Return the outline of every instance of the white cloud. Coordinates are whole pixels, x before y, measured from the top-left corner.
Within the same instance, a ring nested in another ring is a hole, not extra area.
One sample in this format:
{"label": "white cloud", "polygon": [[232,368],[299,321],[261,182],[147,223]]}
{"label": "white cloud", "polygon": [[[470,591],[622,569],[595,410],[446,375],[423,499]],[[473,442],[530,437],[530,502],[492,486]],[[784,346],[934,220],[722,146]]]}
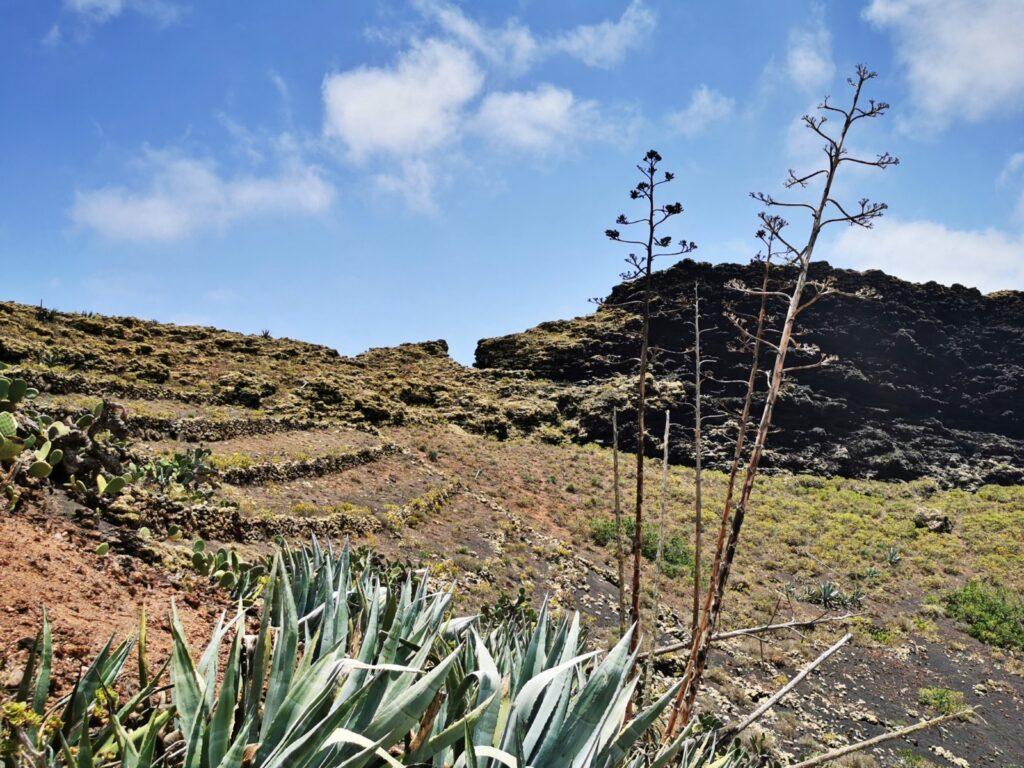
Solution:
{"label": "white cloud", "polygon": [[184,8],[168,0],[64,0],[60,19],[52,25],[42,40],[44,46],[55,47],[65,40],[65,32],[71,32],[71,39],[88,39],[93,28],[112,21],[128,11],[149,17],[160,25],[173,24],[179,20]]}
{"label": "white cloud", "polygon": [[998,180],[1000,184],[1007,184],[1018,174],[1024,170],[1024,152],[1019,152],[1012,154],[1001,172]]}
{"label": "white cloud", "polygon": [[560,34],[548,37],[536,36],[530,28],[514,17],[506,20],[502,27],[487,27],[471,19],[456,5],[446,0],[414,0],[414,5],[422,14],[436,23],[441,30],[460,44],[480,55],[491,64],[521,74],[539,61],[555,53],[565,53],[592,67],[609,68],[622,62],[630,50],[638,47],[655,26],[656,16],[641,0],[632,0],[617,20],[607,20],[594,24],[578,26]]}
{"label": "white cloud", "polygon": [[630,50],[640,46],[646,36],[653,31],[656,21],[656,15],[645,6],[641,0],[632,0],[617,21],[605,21],[591,25],[581,25],[555,38],[551,43],[553,49],[562,51],[580,60],[591,67],[609,68],[622,62]]}
{"label": "white cloud", "polygon": [[493,143],[517,150],[546,152],[554,148],[556,144],[575,138],[583,138],[598,129],[599,119],[595,102],[577,99],[571,91],[548,84],[542,84],[533,91],[499,92],[489,94],[484,100],[474,121],[474,128]]}
{"label": "white cloud", "polygon": [[506,67],[515,72],[525,72],[541,55],[541,46],[529,28],[514,18],[508,19],[503,27],[488,28],[468,18],[460,8],[443,0],[415,0],[415,6],[426,16],[434,20],[441,29],[467,47],[475,51],[493,64]]}
{"label": "white cloud", "polygon": [[832,249],[837,263],[859,269],[876,268],[909,280],[923,282],[931,280],[948,285],[958,283],[987,292],[1004,289],[1024,289],[1024,235],[1014,235],[990,228],[983,230],[956,230],[939,223],[925,220],[907,221],[896,219],[884,219],[872,229],[849,228],[840,235]]}
{"label": "white cloud", "polygon": [[402,160],[396,170],[373,175],[373,181],[377,188],[385,192],[400,196],[409,208],[417,212],[429,214],[436,213],[438,208],[434,195],[435,188],[438,182],[436,168],[431,162],[421,158]]}
{"label": "white cloud", "polygon": [[812,18],[808,26],[790,30],[786,60],[786,71],[791,80],[804,91],[819,91],[826,87],[832,80],[835,74],[835,66],[832,55],[831,35],[825,23],[823,9],[819,6],[814,6],[812,13]]}
{"label": "white cloud", "polygon": [[165,25],[179,20],[182,10],[179,6],[165,0],[64,0],[64,8],[67,12],[77,15],[82,19],[94,23],[103,23],[119,16],[126,11],[133,11],[150,17]]}
{"label": "white cloud", "polygon": [[878,27],[890,30],[894,38],[897,56],[905,69],[912,99],[922,118],[938,128],[959,117],[973,121],[1019,109],[1024,103],[1024,6],[1020,0],[873,0],[864,10],[864,17]]}
{"label": "white cloud", "polygon": [[361,161],[377,153],[405,156],[421,155],[441,147],[456,135],[463,119],[463,108],[481,89],[484,77],[470,54],[461,48],[449,43],[431,39],[414,45],[400,56],[393,68],[363,67],[326,76],[322,87],[325,109],[324,132],[326,136],[340,139],[345,145],[352,160]]}
{"label": "white cloud", "polygon": [[201,230],[224,227],[237,221],[262,215],[313,214],[325,211],[331,204],[334,194],[333,186],[323,178],[320,169],[295,158],[287,159],[276,173],[262,175],[246,174],[229,177],[223,176],[212,162],[185,156],[177,152],[148,150],[141,163],[147,181],[141,188],[113,186],[78,192],[70,212],[72,221],[111,239],[137,241],[169,241],[190,236]]}
{"label": "white cloud", "polygon": [[370,179],[378,189],[399,195],[415,210],[435,212],[434,188],[445,179],[444,169],[468,147],[463,138],[471,132],[496,147],[523,152],[546,153],[572,140],[605,138],[630,129],[626,119],[606,120],[596,102],[578,98],[569,90],[545,83],[529,89],[484,93],[485,69],[519,75],[544,58],[561,53],[577,57],[590,66],[608,67],[622,60],[654,26],[655,16],[638,0],[632,0],[617,20],[576,27],[562,34],[540,37],[515,17],[497,26],[488,26],[468,17],[461,7],[447,0],[413,0],[414,7],[430,24],[430,37],[415,37],[390,66],[366,66],[329,74],[323,79],[323,137],[337,142],[350,162],[366,167],[371,159],[375,163]]}
{"label": "white cloud", "polygon": [[[1010,157],[1000,174],[998,181],[999,186],[1007,186],[1016,181],[1020,182],[1024,179],[1024,152],[1017,152]],[[1024,221],[1024,190],[1022,190],[1016,204],[1015,214],[1018,219]]]}
{"label": "white cloud", "polygon": [[689,105],[685,108],[669,115],[668,120],[673,129],[684,136],[692,137],[704,131],[710,124],[724,119],[732,114],[735,104],[733,99],[709,88],[705,85],[702,85],[692,93]]}

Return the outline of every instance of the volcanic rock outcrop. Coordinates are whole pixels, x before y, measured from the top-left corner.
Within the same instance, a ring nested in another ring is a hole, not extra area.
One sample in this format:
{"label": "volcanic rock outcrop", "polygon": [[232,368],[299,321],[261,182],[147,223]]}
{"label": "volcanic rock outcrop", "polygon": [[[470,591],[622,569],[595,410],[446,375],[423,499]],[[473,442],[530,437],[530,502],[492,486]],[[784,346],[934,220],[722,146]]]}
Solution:
{"label": "volcanic rock outcrop", "polygon": [[[1020,483],[1024,474],[1024,292],[1002,291],[986,295],[961,285],[913,284],[874,270],[862,272],[834,268],[823,262],[812,265],[812,279],[831,280],[842,293],[825,297],[801,316],[801,340],[839,358],[829,366],[795,373],[776,412],[767,465],[810,473],[893,479],[933,476],[942,484],[969,487],[985,483]],[[594,314],[570,320],[544,323],[526,332],[479,341],[476,353],[477,368],[523,371],[532,378],[561,383],[566,388],[559,407],[576,425],[575,439],[609,441],[611,407],[619,406],[628,420],[639,324],[636,283],[618,285]],[[697,282],[703,301],[703,323],[714,328],[703,342],[716,380],[746,379],[750,358],[737,349],[736,334],[724,313],[738,298],[730,283],[759,286],[762,272],[760,265],[710,264],[685,260],[655,275],[655,310],[650,341],[657,349],[650,415],[652,433],[660,433],[661,411],[667,407],[681,428],[692,424],[692,357],[685,352],[692,344],[692,294]],[[670,444],[673,460],[688,461],[692,452],[688,430],[676,429]],[[707,390],[726,408],[737,403],[731,388],[708,381]],[[727,450],[725,435],[712,444],[712,452]]]}

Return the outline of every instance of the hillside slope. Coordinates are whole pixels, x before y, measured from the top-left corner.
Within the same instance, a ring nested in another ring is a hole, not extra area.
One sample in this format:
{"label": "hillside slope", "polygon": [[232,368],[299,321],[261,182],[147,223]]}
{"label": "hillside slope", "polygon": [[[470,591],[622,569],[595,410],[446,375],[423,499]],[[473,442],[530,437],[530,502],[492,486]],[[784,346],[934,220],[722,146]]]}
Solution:
{"label": "hillside slope", "polygon": [[[833,365],[799,373],[777,409],[769,459],[774,466],[800,471],[886,479],[932,476],[949,485],[1021,482],[1024,477],[1024,293],[1009,291],[983,295],[973,288],[909,283],[876,271],[856,272],[818,263],[812,266],[812,280],[831,279],[844,294],[871,293],[871,299],[842,295],[827,296],[801,316],[802,339],[839,358]],[[484,370],[529,372],[538,381],[561,382],[573,394],[580,440],[609,440],[611,405],[627,406],[638,319],[635,310],[619,308],[637,297],[637,285],[623,284],[615,288],[595,314],[570,320],[545,323],[522,333],[479,341],[475,365]],[[651,419],[659,424],[658,410],[672,408],[674,421],[690,424],[692,360],[685,352],[692,344],[690,299],[697,283],[704,303],[703,324],[718,329],[705,338],[705,354],[717,360],[713,367],[717,379],[745,379],[750,360],[733,352],[734,334],[722,311],[739,295],[727,285],[734,280],[749,286],[760,285],[760,266],[712,265],[685,260],[655,275],[655,316],[652,323],[652,344],[658,347]],[[690,450],[687,435],[679,432],[673,444],[673,458],[686,461]],[[720,396],[728,393],[710,381],[706,388]]]}
{"label": "hillside slope", "polygon": [[[626,396],[628,379],[613,368],[568,382],[528,371],[467,369],[448,358],[443,341],[405,345],[349,358],[305,342],[119,318],[52,312],[8,302],[0,305],[0,359],[43,390],[32,406],[55,417],[77,417],[103,400],[124,409],[126,451],[136,465],[186,466],[198,449],[208,450],[212,482],[201,490],[145,475],[112,500],[83,507],[58,482],[30,484],[17,511],[0,519],[0,673],[8,681],[24,661],[41,603],[52,609],[59,673],[66,682],[110,632],[124,633],[143,604],[152,618],[153,649],[167,648],[169,599],[187,607],[186,630],[199,636],[231,598],[190,566],[194,539],[232,549],[252,561],[271,552],[273,537],[345,539],[463,586],[460,613],[523,596],[536,607],[547,596],[555,610],[579,609],[593,638],[603,643],[617,628],[615,548],[606,536],[612,521],[612,456],[595,427],[608,411],[592,406]],[[780,472],[763,478],[755,490],[722,620],[724,629],[819,616],[824,609],[817,596],[828,588],[855,599],[858,616],[808,632],[722,642],[701,700],[701,710],[724,718],[743,715],[848,629],[855,642],[805,684],[804,695],[777,708],[765,720],[767,744],[776,760],[798,759],[932,713],[921,690],[947,689],[984,708],[984,723],[958,723],[873,752],[883,765],[925,768],[925,759],[942,764],[1022,764],[1024,751],[1017,732],[1024,709],[1024,668],[1019,651],[984,646],[944,611],[948,594],[974,579],[995,579],[1014,595],[1024,587],[1024,487],[943,488],[936,481],[888,482]],[[686,635],[693,557],[693,471],[677,465],[668,473],[665,528],[669,553],[656,599],[653,562],[645,564],[648,642],[670,642]],[[709,470],[704,490],[708,510],[717,508],[724,492],[724,475]],[[950,519],[950,532],[934,532],[915,524],[922,509]],[[651,519],[661,502],[659,467],[648,464]],[[597,339],[616,318],[604,311],[581,321]],[[666,656],[657,671],[667,677],[678,674],[678,657]]]}

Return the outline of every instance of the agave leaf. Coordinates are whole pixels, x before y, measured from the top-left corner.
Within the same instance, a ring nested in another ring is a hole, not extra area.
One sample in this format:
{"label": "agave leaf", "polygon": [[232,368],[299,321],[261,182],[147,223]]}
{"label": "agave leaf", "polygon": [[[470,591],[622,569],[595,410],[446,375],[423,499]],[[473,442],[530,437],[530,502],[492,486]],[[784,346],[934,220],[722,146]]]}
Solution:
{"label": "agave leaf", "polygon": [[296,734],[298,722],[306,722],[311,726],[324,717],[334,698],[334,686],[341,671],[335,656],[324,656],[302,675],[294,678],[283,699],[275,709],[273,720],[268,721],[265,713],[261,733],[261,746],[257,756],[257,763],[261,764],[276,756],[301,734]]}
{"label": "agave leaf", "polygon": [[352,731],[342,728],[337,728],[325,742],[323,746],[327,747],[337,744],[352,744],[358,746],[382,759],[386,763],[394,768],[402,768],[402,763],[399,762],[380,746],[380,742],[369,739]]}
{"label": "agave leaf", "polygon": [[[539,742],[542,746],[547,742],[557,737],[569,706],[572,689],[572,676],[570,673],[560,686],[553,685],[548,688],[532,719],[532,723],[523,738],[525,753],[534,754],[537,750]],[[575,611],[571,621],[562,623],[548,657],[548,663],[555,664],[563,662],[576,654],[579,636],[579,614]]]}
{"label": "agave leaf", "polygon": [[516,729],[522,727],[523,721],[527,720],[541,694],[547,686],[564,673],[581,663],[597,655],[596,651],[577,656],[549,669],[543,671],[525,682],[512,703],[507,721],[504,727],[504,737],[502,745],[505,749],[509,748]]}
{"label": "agave leaf", "polygon": [[202,683],[204,711],[212,710],[216,693],[217,666],[220,653],[220,649],[223,639],[233,626],[235,622],[225,623],[226,612],[222,612],[219,616],[211,636],[211,640],[204,651],[197,666],[197,673]]}
{"label": "agave leaf", "polygon": [[206,714],[202,707],[202,700],[200,696],[199,705],[191,722],[191,726],[188,731],[181,731],[185,737],[186,749],[183,761],[183,768],[202,768],[202,755],[208,751],[210,730],[207,726]]}
{"label": "agave leaf", "polygon": [[[709,755],[713,755],[714,741],[713,734],[709,734],[701,740],[693,736],[691,727],[681,731],[672,742],[664,747],[650,764],[649,768],[663,768],[671,762],[675,765],[688,767],[701,765]],[[682,756],[678,757],[681,751]]]}
{"label": "agave leaf", "polygon": [[85,672],[75,685],[69,698],[62,717],[65,732],[70,741],[75,739],[80,731],[80,725],[82,718],[93,702],[96,693],[102,682],[101,671],[110,654],[110,646],[113,641],[111,636],[106,642]]}
{"label": "agave leaf", "polygon": [[[76,764],[78,768],[93,768],[94,763],[93,756],[92,745],[89,732],[89,714],[87,710],[83,715],[81,726],[79,732]],[[126,760],[126,768],[131,768],[127,764]]]}
{"label": "agave leaf", "polygon": [[384,739],[383,747],[389,747],[420,721],[423,713],[443,683],[448,671],[456,661],[461,651],[461,646],[440,662],[435,667],[406,689],[397,697],[380,709],[365,731],[365,735],[372,739]]}
{"label": "agave leaf", "polygon": [[211,768],[241,768],[243,758],[248,741],[248,736],[252,729],[252,722],[247,720],[242,726],[227,752],[217,764],[211,764]]}
{"label": "agave leaf", "polygon": [[559,680],[548,687],[540,704],[535,711],[528,729],[522,737],[524,753],[528,755],[536,753],[546,748],[553,741],[560,737],[563,724],[571,702],[575,676],[573,667],[559,675]]}
{"label": "agave leaf", "polygon": [[501,703],[501,676],[491,654],[477,632],[473,630],[471,634],[474,642],[476,658],[480,679],[477,694],[477,705],[486,702],[486,709],[474,727],[473,738],[477,743],[493,745],[495,741],[495,734]]}
{"label": "agave leaf", "polygon": [[294,600],[287,573],[279,554],[276,558],[279,586],[275,593],[275,608],[279,610],[280,624],[273,651],[260,735],[260,742],[266,741],[266,735],[276,715],[278,709],[288,693],[295,667],[298,639],[297,618]]}
{"label": "agave leaf", "polygon": [[79,768],[80,751],[78,756],[72,751],[71,747],[68,743],[66,738],[62,732],[58,732],[61,751],[65,762],[69,768]]}
{"label": "agave leaf", "polygon": [[40,634],[39,672],[35,683],[32,704],[33,711],[40,715],[44,713],[46,701],[49,694],[49,690],[52,664],[52,640],[51,629],[47,614],[44,607],[43,612],[43,622]]}
{"label": "agave leaf", "polygon": [[537,625],[525,652],[519,676],[512,693],[517,694],[530,679],[535,678],[542,668],[543,660],[546,655],[545,647],[548,629],[548,601],[545,599],[538,616]]}
{"label": "agave leaf", "polygon": [[244,628],[241,616],[235,624],[235,633],[210,725],[208,764],[215,766],[220,764],[230,748],[232,728],[234,721],[234,715],[238,696],[241,655],[241,641]]}
{"label": "agave leaf", "polygon": [[[513,755],[503,750],[483,745],[474,746],[474,760],[483,757],[493,759],[510,768],[518,768],[519,763]],[[467,768],[467,754],[465,751],[455,763],[453,768]],[[531,768],[531,766],[524,766],[524,768]]]}
{"label": "agave leaf", "polygon": [[138,683],[140,688],[145,688],[148,684],[149,674],[146,657],[147,655],[147,618],[145,604],[143,604],[140,611],[138,638],[137,647]]}
{"label": "agave leaf", "polygon": [[428,739],[419,752],[412,756],[412,762],[424,762],[426,758],[439,753],[456,743],[463,734],[478,725],[481,718],[493,704],[500,703],[500,691],[494,691],[458,720]]}
{"label": "agave leaf", "polygon": [[681,680],[672,686],[648,708],[639,713],[622,728],[611,743],[604,748],[597,763],[605,763],[611,765],[617,765],[627,757],[630,750],[646,730],[654,724],[661,713],[673,699],[682,683]]}
{"label": "agave leaf", "polygon": [[242,693],[243,711],[250,730],[250,738],[255,741],[258,736],[258,716],[263,690],[263,685],[268,665],[270,649],[269,633],[272,620],[272,606],[277,588],[276,571],[271,573],[264,588],[263,605],[260,622],[260,627],[251,661],[251,673],[246,678]]}
{"label": "agave leaf", "polygon": [[263,768],[289,768],[294,765],[306,765],[323,753],[323,743],[340,724],[346,716],[344,702],[335,701],[334,694],[337,670],[335,666],[326,686],[318,689],[313,685],[314,698],[303,709],[296,708],[297,716],[275,745],[262,744],[256,756],[255,763]]}
{"label": "agave leaf", "polygon": [[592,751],[627,675],[632,668],[632,655],[629,651],[630,639],[635,628],[631,628],[594,671],[573,704],[572,708],[566,719],[567,726],[556,740],[549,741],[545,749],[534,758],[535,768],[563,768],[581,766]]}
{"label": "agave leaf", "polygon": [[191,733],[196,719],[199,715],[203,697],[203,684],[188,649],[187,642],[176,609],[172,601],[172,637],[173,645],[171,657],[171,680],[173,688],[175,707],[178,714],[179,730],[184,734]]}
{"label": "agave leaf", "polygon": [[[132,768],[152,768],[154,761],[156,742],[160,731],[169,718],[170,713],[166,711],[155,711],[142,729],[141,744],[136,751],[137,761]],[[128,737],[128,742],[134,744],[134,733]],[[122,768],[129,768],[128,761],[124,761]]]}

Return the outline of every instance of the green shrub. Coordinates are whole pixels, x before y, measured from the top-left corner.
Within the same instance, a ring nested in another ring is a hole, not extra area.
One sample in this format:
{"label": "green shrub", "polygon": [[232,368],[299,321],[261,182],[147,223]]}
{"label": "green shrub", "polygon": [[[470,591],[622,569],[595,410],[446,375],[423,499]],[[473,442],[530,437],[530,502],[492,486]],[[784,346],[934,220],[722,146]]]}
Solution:
{"label": "green shrub", "polygon": [[982,642],[999,647],[1024,650],[1024,603],[1004,587],[978,580],[972,580],[960,588],[949,593],[946,597],[946,615],[964,624],[968,633]]}
{"label": "green shrub", "polygon": [[[666,537],[663,542],[662,564],[664,573],[672,579],[687,570],[692,570],[692,556],[687,544],[679,534],[673,534]],[[614,545],[616,537],[616,526],[614,518],[607,517],[591,518],[590,525],[590,533],[592,540],[600,546]],[[641,539],[641,551],[644,558],[653,562],[657,559],[658,537],[657,527],[645,522]],[[630,549],[636,527],[634,518],[624,518],[622,524],[624,548]]]}
{"label": "green shrub", "polygon": [[946,715],[959,712],[965,708],[964,696],[962,692],[940,687],[925,687],[918,690],[918,704],[932,709],[941,714]]}

